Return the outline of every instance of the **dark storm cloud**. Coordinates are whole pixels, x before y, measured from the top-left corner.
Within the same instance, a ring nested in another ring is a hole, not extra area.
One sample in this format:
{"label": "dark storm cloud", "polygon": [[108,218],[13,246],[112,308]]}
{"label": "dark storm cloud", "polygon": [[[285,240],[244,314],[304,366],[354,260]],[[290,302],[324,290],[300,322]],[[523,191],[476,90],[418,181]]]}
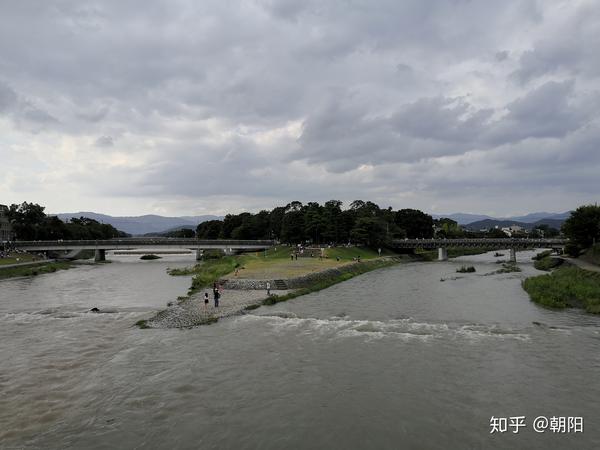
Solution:
{"label": "dark storm cloud", "polygon": [[[510,186],[547,188],[561,167],[566,190],[592,192],[589,162],[598,163],[593,147],[599,120],[600,61],[595,53],[600,43],[600,7],[593,1],[580,0],[572,2],[521,0],[476,3],[468,0],[396,1],[339,0],[321,1],[262,0],[233,2],[177,0],[119,1],[4,2],[0,16],[0,127],[10,146],[0,146],[0,155],[19,161],[21,172],[38,165],[47,168],[46,178],[75,180],[90,195],[105,197],[131,196],[138,199],[179,198],[183,207],[199,197],[232,196],[242,208],[245,197],[266,207],[292,198],[365,197],[400,203],[407,198],[439,204],[443,190],[452,188],[460,200],[460,187],[479,187],[499,199]],[[91,173],[111,178],[110,186],[93,184]],[[472,198],[464,194],[466,210]],[[49,148],[53,159],[44,160]]]}

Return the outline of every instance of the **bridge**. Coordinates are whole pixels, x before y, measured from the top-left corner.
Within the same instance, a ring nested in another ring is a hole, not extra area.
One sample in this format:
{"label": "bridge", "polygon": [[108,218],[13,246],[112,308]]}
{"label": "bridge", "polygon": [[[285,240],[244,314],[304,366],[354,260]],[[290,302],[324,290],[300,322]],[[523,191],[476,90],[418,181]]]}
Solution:
{"label": "bridge", "polygon": [[461,247],[474,247],[496,249],[510,249],[510,262],[516,262],[516,250],[528,248],[548,248],[561,251],[567,243],[567,239],[509,238],[479,238],[477,239],[410,239],[396,240],[392,241],[392,247],[398,249],[414,249],[418,248],[427,249],[438,249],[438,260],[442,261],[447,259],[447,249]]}
{"label": "bridge", "polygon": [[73,257],[77,253],[83,250],[95,250],[95,261],[105,261],[107,250],[130,250],[144,248],[179,249],[196,250],[196,259],[200,260],[204,250],[217,249],[222,250],[226,253],[234,253],[244,251],[254,251],[263,250],[276,244],[276,241],[268,240],[200,240],[193,238],[123,238],[119,239],[97,240],[67,240],[45,241],[15,241],[11,243],[14,248],[29,252],[72,251],[69,256]]}

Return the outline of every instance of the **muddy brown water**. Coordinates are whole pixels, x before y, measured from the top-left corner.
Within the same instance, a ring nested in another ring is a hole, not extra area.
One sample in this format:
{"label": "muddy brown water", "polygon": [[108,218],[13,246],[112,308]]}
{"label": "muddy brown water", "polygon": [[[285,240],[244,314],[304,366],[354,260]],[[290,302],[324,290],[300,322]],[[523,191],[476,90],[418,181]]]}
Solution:
{"label": "muddy brown water", "polygon": [[[194,262],[186,256],[167,256],[161,260],[144,262],[133,256],[116,256],[112,264],[83,267],[36,277],[0,281],[0,448],[253,448],[270,449],[293,448],[552,448],[600,449],[600,355],[600,318],[575,311],[549,311],[531,303],[519,284],[526,276],[540,273],[531,266],[532,251],[517,254],[524,272],[484,276],[498,268],[492,253],[437,263],[410,263],[372,272],[314,294],[192,330],[139,330],[131,324],[152,314],[189,288],[189,277],[168,277],[164,269]],[[536,416],[584,417],[584,433],[535,433],[531,423]],[[490,417],[525,416],[526,427],[515,433],[490,434]],[[471,263],[478,271],[473,274],[456,274],[456,267]],[[103,313],[87,312],[96,305]]]}

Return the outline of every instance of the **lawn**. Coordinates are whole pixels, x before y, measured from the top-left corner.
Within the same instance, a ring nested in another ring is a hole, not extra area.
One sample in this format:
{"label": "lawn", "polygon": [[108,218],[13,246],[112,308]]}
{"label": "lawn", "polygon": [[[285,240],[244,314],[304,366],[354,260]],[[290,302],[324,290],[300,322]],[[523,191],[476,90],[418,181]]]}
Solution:
{"label": "lawn", "polygon": [[[340,266],[352,262],[359,257],[363,260],[376,258],[379,253],[375,250],[359,247],[345,247],[327,248],[324,252],[325,257],[321,259],[318,252],[314,253],[314,257],[305,256],[291,259],[292,247],[277,246],[265,251],[242,255],[239,259],[239,265],[237,277],[234,270],[223,278],[256,279],[284,279],[301,276],[314,272]],[[382,251],[382,256],[390,256],[395,254],[388,251]]]}
{"label": "lawn", "polygon": [[0,265],[16,264],[19,263],[30,262],[38,260],[41,260],[41,258],[35,256],[27,253],[12,253],[6,258],[0,258]]}

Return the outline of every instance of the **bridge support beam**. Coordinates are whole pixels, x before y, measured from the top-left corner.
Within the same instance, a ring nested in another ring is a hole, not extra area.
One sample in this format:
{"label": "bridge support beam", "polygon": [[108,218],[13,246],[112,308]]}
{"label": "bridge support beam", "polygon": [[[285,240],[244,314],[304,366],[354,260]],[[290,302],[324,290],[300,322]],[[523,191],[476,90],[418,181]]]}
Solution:
{"label": "bridge support beam", "polygon": [[447,250],[448,249],[444,248],[440,247],[439,249],[438,247],[438,261],[445,261],[448,259]]}
{"label": "bridge support beam", "polygon": [[196,252],[196,261],[201,261],[203,258],[203,254],[204,250],[200,249],[197,249]]}
{"label": "bridge support beam", "polygon": [[510,253],[509,262],[515,263],[517,262],[516,257],[516,249],[514,248],[510,248]]}
{"label": "bridge support beam", "polygon": [[104,249],[96,249],[95,252],[95,261],[98,262],[106,261],[106,250]]}

